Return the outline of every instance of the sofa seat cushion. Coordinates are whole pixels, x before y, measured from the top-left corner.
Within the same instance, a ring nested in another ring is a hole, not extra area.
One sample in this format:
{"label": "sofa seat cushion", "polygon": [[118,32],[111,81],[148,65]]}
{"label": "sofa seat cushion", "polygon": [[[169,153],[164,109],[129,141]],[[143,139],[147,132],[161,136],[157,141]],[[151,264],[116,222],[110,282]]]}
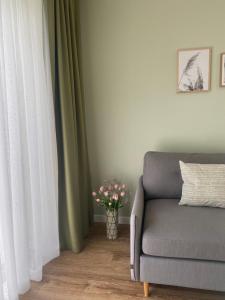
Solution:
{"label": "sofa seat cushion", "polygon": [[145,211],[143,227],[142,250],[144,254],[153,256],[194,259],[221,261],[225,262],[225,209],[220,208],[204,207],[178,206],[179,199],[154,199],[152,200],[147,200],[145,204]]}

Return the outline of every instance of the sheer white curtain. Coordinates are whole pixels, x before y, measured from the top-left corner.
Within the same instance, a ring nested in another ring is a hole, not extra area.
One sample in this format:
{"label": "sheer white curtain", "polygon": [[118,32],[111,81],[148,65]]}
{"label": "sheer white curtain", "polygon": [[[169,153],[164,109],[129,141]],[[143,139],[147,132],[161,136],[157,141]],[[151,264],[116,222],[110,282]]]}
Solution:
{"label": "sheer white curtain", "polygon": [[54,122],[53,100],[50,73],[50,65],[47,32],[42,0],[0,0],[0,300],[13,300],[18,299],[18,294],[23,293],[30,288],[30,280],[42,280],[42,266],[59,254],[58,228],[57,183],[57,164],[56,141]]}

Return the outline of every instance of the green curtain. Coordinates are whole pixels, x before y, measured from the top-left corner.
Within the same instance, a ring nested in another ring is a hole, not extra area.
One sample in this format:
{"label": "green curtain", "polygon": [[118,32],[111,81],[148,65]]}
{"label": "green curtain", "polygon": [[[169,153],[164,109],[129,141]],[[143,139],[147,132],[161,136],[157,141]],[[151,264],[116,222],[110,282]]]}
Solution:
{"label": "green curtain", "polygon": [[59,225],[61,249],[69,249],[78,252],[82,249],[84,242],[84,237],[88,234],[89,225],[92,220],[92,212],[90,182],[88,159],[83,96],[81,77],[80,57],[79,14],[78,0],[45,0],[45,6],[48,18],[49,37],[52,67],[52,73],[54,90],[55,106],[56,126],[58,146],[59,168]]}

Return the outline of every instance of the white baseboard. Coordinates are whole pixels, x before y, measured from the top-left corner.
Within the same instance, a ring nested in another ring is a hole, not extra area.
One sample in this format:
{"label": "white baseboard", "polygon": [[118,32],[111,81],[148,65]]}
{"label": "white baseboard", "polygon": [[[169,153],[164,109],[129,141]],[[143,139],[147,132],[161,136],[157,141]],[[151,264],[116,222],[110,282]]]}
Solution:
{"label": "white baseboard", "polygon": [[[119,216],[119,224],[130,224],[130,217]],[[106,220],[106,216],[104,215],[94,215],[94,222],[105,222]]]}

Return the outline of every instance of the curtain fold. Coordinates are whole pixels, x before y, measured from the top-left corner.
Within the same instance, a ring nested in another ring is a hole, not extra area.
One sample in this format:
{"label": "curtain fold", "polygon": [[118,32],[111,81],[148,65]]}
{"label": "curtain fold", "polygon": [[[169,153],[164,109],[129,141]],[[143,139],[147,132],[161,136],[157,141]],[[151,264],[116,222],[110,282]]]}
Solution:
{"label": "curtain fold", "polygon": [[56,138],[50,65],[49,49],[46,24],[43,9],[43,0],[0,0],[0,148],[0,294],[0,299],[9,300],[18,300],[18,293],[23,293],[29,289],[31,280],[42,280],[42,266],[59,255],[58,210],[58,178]]}
{"label": "curtain fold", "polygon": [[52,68],[55,90],[55,110],[57,126],[57,133],[59,160],[59,210],[60,240],[62,249],[70,249],[75,252],[79,252],[83,246],[85,236],[88,232],[89,225],[92,220],[92,212],[90,182],[88,158],[86,134],[85,121],[85,114],[80,69],[79,26],[79,12],[78,1],[72,0],[46,0],[46,6],[48,14],[49,33],[50,39]]}

